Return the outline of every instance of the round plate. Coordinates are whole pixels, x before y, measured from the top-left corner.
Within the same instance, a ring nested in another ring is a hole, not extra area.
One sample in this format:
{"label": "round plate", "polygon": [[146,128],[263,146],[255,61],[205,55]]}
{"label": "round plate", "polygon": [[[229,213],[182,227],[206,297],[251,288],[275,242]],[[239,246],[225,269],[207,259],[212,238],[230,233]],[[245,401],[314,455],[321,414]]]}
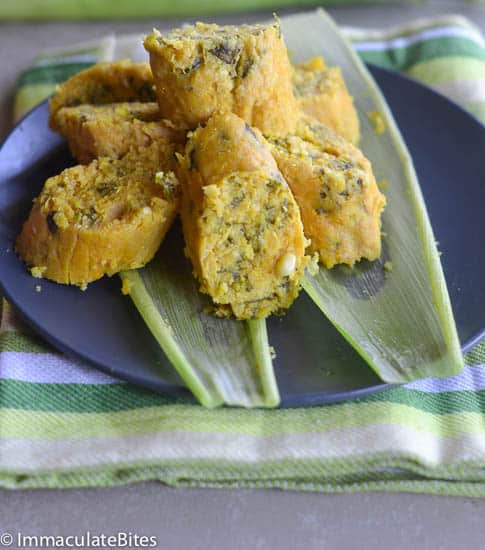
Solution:
{"label": "round plate", "polygon": [[[45,102],[24,118],[9,136],[0,152],[0,282],[5,295],[24,317],[46,340],[65,353],[86,360],[104,372],[164,393],[187,394],[186,390],[129,299],[121,294],[119,278],[105,278],[90,285],[87,291],[32,278],[13,252],[14,242],[30,209],[32,198],[38,194],[45,180],[73,163],[65,142],[48,128],[48,107]],[[479,122],[445,98],[416,83],[391,72],[372,67],[372,72],[388,101],[412,154],[440,249],[461,342],[467,350],[485,333],[485,262],[479,237],[484,235],[483,216],[485,170],[484,166],[485,132]],[[278,350],[275,368],[283,406],[304,406],[350,399],[387,388],[325,318],[303,292],[286,316],[267,320],[271,343]],[[41,283],[41,293],[34,290]]]}

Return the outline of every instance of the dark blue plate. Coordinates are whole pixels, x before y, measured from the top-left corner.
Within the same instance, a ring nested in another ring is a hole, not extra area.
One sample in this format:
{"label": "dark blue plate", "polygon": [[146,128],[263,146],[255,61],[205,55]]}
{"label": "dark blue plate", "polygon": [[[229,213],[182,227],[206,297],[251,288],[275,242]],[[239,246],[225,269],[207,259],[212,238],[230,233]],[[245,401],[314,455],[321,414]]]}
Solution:
{"label": "dark blue plate", "polygon": [[[181,382],[141,319],[129,298],[121,295],[119,278],[107,278],[90,285],[85,293],[77,289],[32,278],[13,252],[14,240],[28,214],[33,196],[37,195],[46,179],[74,163],[63,140],[47,128],[48,106],[44,103],[25,117],[9,136],[0,152],[0,283],[5,294],[30,324],[50,343],[67,354],[82,358],[101,370],[137,384],[165,393],[186,394]],[[483,254],[485,187],[485,131],[482,125],[461,109],[441,96],[414,82],[393,73],[373,67],[372,72],[387,99],[403,133],[415,163],[437,239],[444,254],[442,259],[460,337],[464,349],[468,349],[484,335],[485,319],[485,259]],[[359,397],[386,387],[317,309],[303,292],[286,317],[269,319],[270,341],[277,351],[276,372],[284,406],[304,406]],[[37,293],[34,287],[40,283],[43,291]]]}

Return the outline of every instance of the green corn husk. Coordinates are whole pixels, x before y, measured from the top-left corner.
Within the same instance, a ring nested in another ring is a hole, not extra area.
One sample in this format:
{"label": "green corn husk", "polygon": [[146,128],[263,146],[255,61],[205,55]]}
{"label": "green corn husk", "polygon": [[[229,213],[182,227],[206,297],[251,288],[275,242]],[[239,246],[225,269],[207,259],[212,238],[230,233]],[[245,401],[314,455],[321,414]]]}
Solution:
{"label": "green corn husk", "polygon": [[[282,29],[294,61],[303,61],[322,54],[329,65],[340,65],[360,116],[362,137],[360,145],[367,157],[371,160],[377,180],[386,179],[390,184],[386,191],[387,203],[383,218],[383,254],[378,262],[361,262],[353,269],[341,266],[328,270],[321,267],[317,275],[307,277],[303,287],[327,317],[384,381],[400,383],[428,376],[446,377],[460,372],[463,361],[446,285],[431,227],[412,162],[404,142],[384,99],[366,68],[340,33],[336,26],[322,9],[312,13],[302,14],[282,19]],[[387,129],[383,134],[377,135],[366,113],[378,110],[385,122]]]}
{"label": "green corn husk", "polygon": [[183,242],[175,227],[164,243],[157,257],[143,269],[124,272],[120,274],[123,281],[127,281],[131,297],[140,314],[172,364],[193,394],[204,406],[213,407],[223,404],[247,407],[273,407],[279,405],[280,399],[275,379],[264,319],[249,321],[222,320],[203,312],[209,305],[208,299],[198,291],[198,285],[191,272],[191,266],[183,255]]}
{"label": "green corn husk", "polygon": [[[183,16],[192,17],[211,14],[212,15],[227,13],[248,12],[252,10],[272,10],[284,8],[300,8],[324,4],[328,5],[351,4],[354,0],[287,0],[180,0],[176,2],[169,0],[144,0],[137,2],[130,0],[1,0],[0,5],[0,19],[103,19],[116,19],[148,17],[172,17]],[[394,0],[361,0],[367,3],[385,3]]]}

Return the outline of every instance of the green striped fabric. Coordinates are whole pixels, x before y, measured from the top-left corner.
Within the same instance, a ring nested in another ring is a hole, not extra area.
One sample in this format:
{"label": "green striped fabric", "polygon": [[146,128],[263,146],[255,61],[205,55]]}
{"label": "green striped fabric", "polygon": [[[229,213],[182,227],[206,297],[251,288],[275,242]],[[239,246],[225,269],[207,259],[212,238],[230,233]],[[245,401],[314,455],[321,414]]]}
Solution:
{"label": "green striped fabric", "polygon": [[373,63],[389,69],[397,70],[424,83],[463,106],[483,122],[485,122],[485,44],[481,32],[464,18],[457,16],[449,16],[436,19],[422,20],[401,28],[388,31],[363,31],[356,29],[347,29],[347,33],[357,51],[366,62]]}
{"label": "green striped fabric", "polygon": [[[273,487],[335,492],[366,490],[410,491],[452,495],[485,496],[485,344],[481,344],[466,356],[467,364],[461,374],[447,379],[428,379],[397,387],[361,400],[306,409],[250,410],[231,408],[208,410],[183,399],[171,399],[124,383],[60,355],[19,322],[12,308],[4,301],[0,329],[0,486],[9,488],[111,486],[134,481],[154,479],[176,486],[217,487]],[[407,73],[452,98],[485,121],[485,49],[481,35],[470,23],[457,16],[415,23],[389,32],[345,29],[363,59]],[[48,95],[57,83],[94,62],[128,56],[138,60],[144,57],[138,36],[113,37],[39,57],[34,67],[20,76],[15,111],[17,117]]]}

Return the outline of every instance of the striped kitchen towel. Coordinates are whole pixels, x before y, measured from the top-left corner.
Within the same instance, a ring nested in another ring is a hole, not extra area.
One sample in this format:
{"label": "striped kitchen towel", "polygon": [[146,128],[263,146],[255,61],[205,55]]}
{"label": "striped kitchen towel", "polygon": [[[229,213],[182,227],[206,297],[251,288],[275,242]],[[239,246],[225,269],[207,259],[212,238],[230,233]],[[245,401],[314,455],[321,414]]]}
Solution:
{"label": "striped kitchen towel", "polygon": [[[11,488],[44,487],[110,486],[128,482],[155,479],[177,486],[218,487],[273,487],[338,492],[365,490],[396,490],[485,497],[485,344],[481,344],[466,356],[467,365],[461,374],[447,379],[428,379],[397,387],[361,400],[306,409],[248,410],[229,408],[208,410],[182,399],[172,399],[126,384],[59,354],[19,322],[10,306],[4,302],[0,330],[0,486]],[[480,119],[485,120],[485,48],[480,33],[467,21],[458,17],[444,17],[437,20],[424,20],[389,32],[346,29],[363,59],[413,75],[462,104]],[[122,57],[145,58],[138,37],[108,37],[97,42],[41,55],[33,68],[21,75],[15,109],[17,117],[49,94],[57,83],[96,61]]]}

